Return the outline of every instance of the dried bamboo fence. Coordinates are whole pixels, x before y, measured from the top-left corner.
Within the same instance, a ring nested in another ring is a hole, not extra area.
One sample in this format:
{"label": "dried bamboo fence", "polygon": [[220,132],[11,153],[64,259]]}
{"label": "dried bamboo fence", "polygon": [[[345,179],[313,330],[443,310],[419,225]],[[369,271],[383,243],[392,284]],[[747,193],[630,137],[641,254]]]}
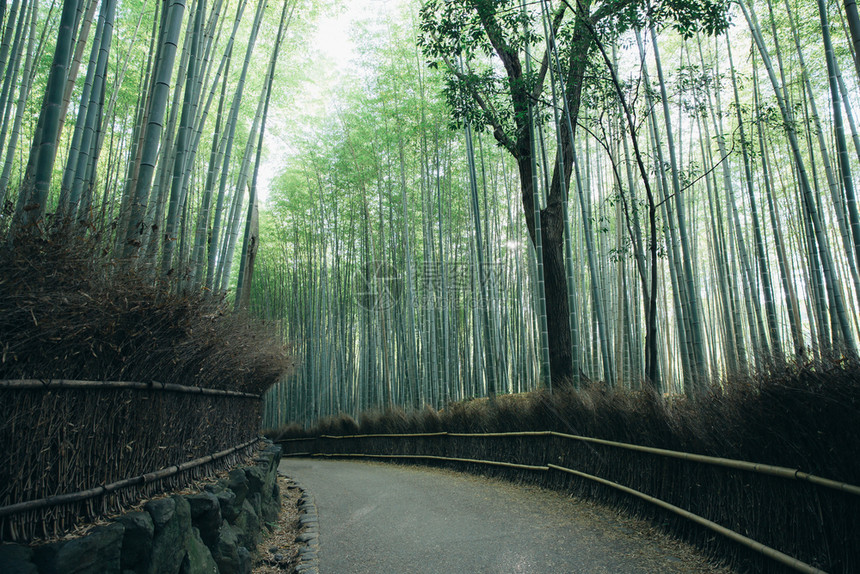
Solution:
{"label": "dried bamboo fence", "polygon": [[757,566],[766,571],[796,571],[810,573],[860,571],[860,486],[809,474],[795,469],[637,445],[550,431],[524,431],[493,433],[466,433],[444,432],[305,437],[280,439],[285,456],[354,457],[437,465],[533,482],[622,505],[641,515],[656,518],[693,541],[738,559],[738,549],[767,558]]}
{"label": "dried bamboo fence", "polygon": [[239,462],[253,450],[259,430],[261,403],[259,395],[222,390],[158,383],[73,381],[69,380],[15,380],[0,383],[0,541],[27,541],[61,534],[90,519],[115,511],[160,492],[172,490]]}

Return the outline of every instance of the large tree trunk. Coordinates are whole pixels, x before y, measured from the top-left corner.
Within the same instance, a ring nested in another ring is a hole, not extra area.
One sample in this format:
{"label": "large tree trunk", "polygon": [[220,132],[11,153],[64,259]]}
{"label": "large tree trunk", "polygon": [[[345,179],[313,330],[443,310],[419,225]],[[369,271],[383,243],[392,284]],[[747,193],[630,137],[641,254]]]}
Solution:
{"label": "large tree trunk", "polygon": [[572,371],[571,340],[566,270],[564,262],[563,221],[560,208],[554,209],[548,207],[541,211],[543,247],[544,283],[548,311],[547,320],[551,371],[554,381],[568,382],[574,375]]}
{"label": "large tree trunk", "polygon": [[[547,310],[547,328],[549,344],[550,370],[554,384],[569,384],[574,378],[566,271],[564,260],[564,211],[562,202],[566,201],[561,187],[569,190],[574,161],[573,137],[578,115],[588,53],[593,45],[593,38],[585,23],[579,23],[568,61],[569,71],[565,83],[571,129],[561,129],[558,157],[553,163],[553,173],[549,191],[547,205],[540,213],[542,248],[542,260],[544,268],[544,292]],[[517,158],[522,189],[522,204],[530,238],[534,244],[536,239],[533,203],[534,194],[532,154],[537,152],[527,140],[529,131],[526,126],[519,127],[522,135],[517,142]],[[527,111],[530,94],[516,91],[512,93],[515,111]],[[606,326],[599,317],[601,342],[605,339]],[[604,356],[608,375],[611,368],[608,357]],[[521,70],[517,61],[517,66],[511,66],[515,70]],[[522,114],[517,117],[529,117]]]}

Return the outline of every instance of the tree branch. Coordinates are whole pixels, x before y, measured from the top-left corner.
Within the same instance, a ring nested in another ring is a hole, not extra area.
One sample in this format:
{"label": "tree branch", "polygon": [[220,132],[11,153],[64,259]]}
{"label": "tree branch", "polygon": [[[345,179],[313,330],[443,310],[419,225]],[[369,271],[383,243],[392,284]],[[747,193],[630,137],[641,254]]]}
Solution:
{"label": "tree branch", "polygon": [[[532,100],[538,100],[543,90],[545,79],[549,66],[549,58],[551,50],[547,49],[544,53],[537,79],[532,95]],[[567,8],[567,4],[563,2],[557,10],[553,18],[552,27],[552,37],[555,38],[560,26]]]}
{"label": "tree branch", "polygon": [[485,99],[477,89],[468,81],[468,77],[453,64],[448,57],[443,55],[442,58],[450,73],[454,74],[463,84],[469,91],[476,102],[485,114],[489,124],[493,127],[493,135],[498,142],[515,157],[517,157],[516,147],[515,144],[504,131],[499,119],[498,113],[489,101]]}

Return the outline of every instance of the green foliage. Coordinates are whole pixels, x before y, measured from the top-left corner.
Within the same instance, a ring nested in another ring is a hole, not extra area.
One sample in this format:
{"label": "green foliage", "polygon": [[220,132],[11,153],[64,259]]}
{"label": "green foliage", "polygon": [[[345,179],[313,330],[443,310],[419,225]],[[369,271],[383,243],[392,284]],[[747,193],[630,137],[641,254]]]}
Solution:
{"label": "green foliage", "polygon": [[421,34],[418,43],[427,57],[431,59],[431,66],[437,67],[440,60],[447,58],[454,61],[461,56],[469,60],[481,55],[489,57],[493,55],[497,47],[492,41],[491,36],[508,38],[510,48],[516,50],[524,47],[526,40],[526,31],[532,27],[533,15],[520,9],[520,1],[504,0],[463,0],[459,1],[431,0],[423,4],[420,13],[421,21],[420,28]]}
{"label": "green foliage", "polygon": [[[522,69],[527,45],[541,55],[540,47],[546,44],[539,10],[512,0],[432,0],[423,4],[418,42],[431,68],[443,68],[447,71],[445,93],[454,127],[469,123],[477,130],[488,128],[501,131],[510,139],[516,138],[516,125],[511,95],[518,92],[534,94],[538,75],[537,69],[530,74]],[[712,35],[724,33],[729,26],[727,0],[665,0],[651,4],[647,10],[640,3],[627,0],[607,0],[590,10],[587,25],[580,14],[591,5],[565,2],[558,7],[559,27],[554,33],[559,47],[560,77],[569,77],[572,60],[582,56],[573,52],[582,35],[600,34],[603,42],[614,41],[625,31],[650,25],[671,26],[684,38],[692,38],[698,31]],[[592,78],[604,76],[602,59],[587,75]],[[547,108],[541,121],[547,121],[551,115]],[[538,68],[542,57],[536,57],[534,67]],[[541,94],[536,94],[537,104],[542,104]]]}
{"label": "green foliage", "polygon": [[[662,0],[652,4],[650,13],[645,14],[648,22],[658,25],[666,25],[670,26],[685,39],[693,38],[697,32],[702,32],[708,35],[718,35],[724,33],[729,25],[728,13],[730,4],[729,0]],[[634,24],[646,24],[646,21],[636,19]]]}
{"label": "green foliage", "polygon": [[[536,73],[527,73],[506,56],[520,53],[528,43],[540,43],[544,39],[531,31],[535,28],[535,14],[521,9],[518,2],[491,0],[451,2],[433,0],[424,4],[421,10],[420,34],[417,42],[432,69],[443,68],[446,72],[444,93],[451,113],[451,128],[459,129],[468,122],[477,132],[488,128],[499,137],[515,138],[518,121],[514,107],[509,96],[511,92],[532,92],[536,81]],[[481,97],[485,103],[481,106],[475,101]]]}

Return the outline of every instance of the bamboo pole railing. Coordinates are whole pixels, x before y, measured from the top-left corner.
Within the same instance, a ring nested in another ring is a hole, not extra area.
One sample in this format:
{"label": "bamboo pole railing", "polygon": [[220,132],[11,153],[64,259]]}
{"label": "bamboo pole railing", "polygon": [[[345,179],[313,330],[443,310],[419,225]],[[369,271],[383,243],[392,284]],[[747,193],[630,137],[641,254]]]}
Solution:
{"label": "bamboo pole railing", "polygon": [[[449,437],[472,438],[545,436],[596,444],[663,456],[793,480],[803,481],[849,494],[860,495],[860,487],[803,472],[797,469],[657,448],[550,431],[524,431],[489,433],[452,433],[443,431],[431,433],[392,433],[345,435],[325,435],[277,440],[282,443],[326,439],[335,441],[368,438],[410,438]],[[496,461],[416,454],[324,453],[302,452],[292,455],[332,458],[362,458],[446,461],[488,465],[536,471],[555,470],[605,485],[641,499],[678,515],[715,532],[781,564],[805,574],[827,574],[822,570],[817,568],[694,513],[642,492],[609,480],[573,469],[549,463],[544,466],[515,464],[503,461]]]}
{"label": "bamboo pole railing", "polygon": [[743,535],[720,525],[701,516],[639,491],[605,479],[579,471],[551,464],[547,464],[549,468],[603,484],[640,498],[655,505],[670,511],[724,536],[780,563],[793,569],[808,574],[826,574],[826,572]]}
{"label": "bamboo pole railing", "polygon": [[730,459],[683,452],[610,441],[588,437],[553,432],[553,436],[616,447],[663,456],[730,468],[795,480],[807,481],[818,485],[856,495],[860,495],[860,487],[806,473],[797,469]]}
{"label": "bamboo pole railing", "polygon": [[398,434],[390,433],[384,434],[336,435],[321,435],[317,437],[306,437],[294,439],[284,439],[276,442],[284,442],[324,439],[394,438],[433,437],[454,437],[477,438],[531,436],[550,436],[613,447],[718,466],[794,480],[806,481],[817,485],[860,496],[860,486],[834,480],[807,473],[797,469],[738,460],[657,448],[551,431],[517,431],[513,432],[489,433],[455,433],[445,432]]}
{"label": "bamboo pole railing", "polygon": [[549,466],[526,465],[501,461],[492,461],[488,460],[460,458],[431,455],[408,455],[386,454],[372,454],[358,453],[342,454],[314,453],[310,456],[325,457],[355,457],[401,459],[434,460],[481,464],[526,470],[545,471],[549,471]]}
{"label": "bamboo pole railing", "polygon": [[0,507],[0,518],[22,512],[81,501],[107,494],[123,488],[154,482],[214,461],[251,446],[260,440],[260,436],[242,444],[199,458],[134,477],[121,480],[105,485],[97,486],[86,490],[22,502]]}
{"label": "bamboo pole railing", "polygon": [[66,389],[120,389],[149,390],[206,395],[217,396],[227,396],[262,400],[262,395],[229,390],[205,388],[153,381],[148,383],[138,382],[112,381],[92,381],[57,379],[22,379],[18,380],[0,380],[0,389],[15,390],[43,390]]}
{"label": "bamboo pole railing", "polygon": [[436,460],[490,465],[537,471],[546,471],[553,469],[603,484],[639,498],[672,512],[709,529],[761,554],[795,570],[807,574],[828,574],[824,571],[814,567],[786,554],[684,509],[626,486],[590,474],[549,463],[545,466],[525,465],[504,462],[428,455],[392,455],[357,453],[315,453],[310,456],[330,458],[359,458]]}

